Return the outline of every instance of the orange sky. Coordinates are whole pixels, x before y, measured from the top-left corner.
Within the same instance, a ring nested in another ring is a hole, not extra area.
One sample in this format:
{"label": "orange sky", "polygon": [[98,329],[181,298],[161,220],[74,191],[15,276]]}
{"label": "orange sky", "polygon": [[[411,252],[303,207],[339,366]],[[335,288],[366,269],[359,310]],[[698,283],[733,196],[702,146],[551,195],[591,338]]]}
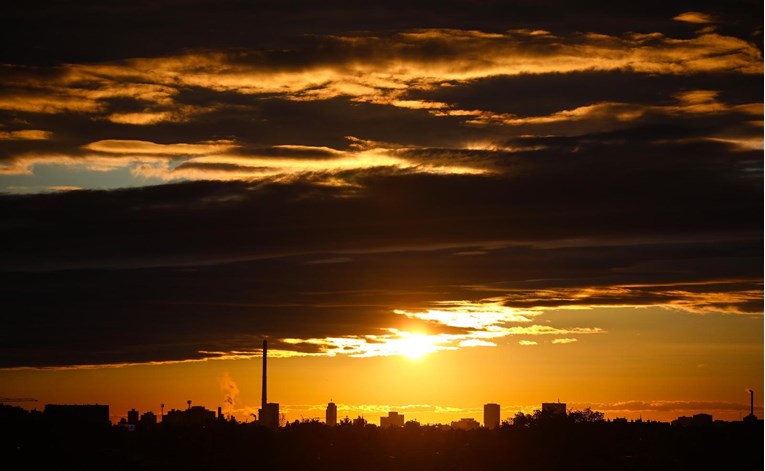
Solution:
{"label": "orange sky", "polygon": [[[339,406],[339,417],[362,415],[374,423],[389,410],[396,410],[423,423],[443,423],[469,416],[482,421],[482,404],[490,402],[501,403],[503,420],[520,411],[531,413],[542,402],[565,401],[571,409],[588,407],[605,412],[608,418],[620,417],[669,420],[678,416],[704,412],[724,420],[737,420],[748,412],[747,387],[756,389],[756,414],[762,415],[762,387],[763,352],[762,321],[760,317],[713,314],[700,315],[654,308],[641,309],[619,308],[551,312],[542,315],[543,320],[561,326],[575,320],[600,326],[606,333],[582,336],[575,343],[555,344],[543,336],[525,336],[503,339],[497,347],[478,347],[432,353],[416,359],[400,355],[368,358],[332,357],[270,358],[269,401],[279,402],[286,419],[323,418],[325,405],[332,398]],[[239,420],[251,420],[260,402],[260,358],[170,364],[70,370],[25,370],[0,372],[6,395],[38,398],[39,404],[25,403],[26,408],[41,408],[44,403],[107,403],[114,422],[131,408],[159,413],[159,404],[164,402],[167,410],[186,407],[187,399],[211,409],[225,405],[226,394],[236,390],[233,409],[225,409]],[[519,340],[540,342],[532,346],[520,346]]]}
{"label": "orange sky", "polygon": [[731,421],[748,413],[747,387],[756,390],[759,416],[763,400],[763,38],[761,1],[720,2],[707,12],[694,2],[645,4],[570,2],[441,1],[403,7],[362,2],[341,8],[333,2],[259,3],[256,8],[228,1],[156,2],[15,4],[5,9],[0,68],[0,386],[0,397],[36,397],[26,408],[52,403],[108,403],[115,421],[130,409],[184,408],[188,400],[215,410],[230,395],[234,417],[250,421],[260,401],[260,344],[268,338],[271,356],[269,396],[290,419],[321,417],[330,398],[339,404],[339,414],[376,420],[391,409],[426,423],[481,416],[483,403],[501,403],[503,419],[559,398],[571,408],[593,407],[607,416],[666,420],[703,411]]}

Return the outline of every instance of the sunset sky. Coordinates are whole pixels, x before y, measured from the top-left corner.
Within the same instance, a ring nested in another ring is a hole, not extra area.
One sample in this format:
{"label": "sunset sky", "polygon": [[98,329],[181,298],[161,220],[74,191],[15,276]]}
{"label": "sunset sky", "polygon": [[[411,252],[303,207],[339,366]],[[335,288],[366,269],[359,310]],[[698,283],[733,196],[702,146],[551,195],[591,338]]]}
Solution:
{"label": "sunset sky", "polygon": [[113,422],[133,408],[143,411],[186,407],[186,400],[250,421],[260,402],[260,344],[269,340],[269,400],[280,403],[287,420],[323,417],[327,401],[338,402],[340,417],[362,415],[374,423],[391,409],[427,424],[481,416],[483,403],[501,403],[503,419],[557,400],[617,417],[667,420],[700,412],[735,421],[749,413],[748,387],[756,390],[756,415],[763,417],[763,7],[761,1],[606,2],[602,1],[359,1],[128,0],[122,1],[23,2],[2,8],[0,74],[0,397],[34,397],[38,403],[16,403],[30,409],[49,403],[109,403]]}

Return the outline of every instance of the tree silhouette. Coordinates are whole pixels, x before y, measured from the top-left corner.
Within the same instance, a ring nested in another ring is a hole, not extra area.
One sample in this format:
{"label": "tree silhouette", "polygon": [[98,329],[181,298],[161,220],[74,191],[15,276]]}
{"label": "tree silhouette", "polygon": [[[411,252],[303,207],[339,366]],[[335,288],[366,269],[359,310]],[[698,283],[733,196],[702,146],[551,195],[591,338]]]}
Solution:
{"label": "tree silhouette", "polygon": [[589,423],[604,422],[604,414],[601,412],[590,410],[592,409],[588,407],[582,410],[576,410],[569,412],[568,416],[570,421],[575,424],[582,423]]}
{"label": "tree silhouette", "polygon": [[514,427],[525,428],[533,423],[534,419],[531,415],[525,414],[522,412],[517,412],[515,416],[514,416],[512,420],[512,424]]}

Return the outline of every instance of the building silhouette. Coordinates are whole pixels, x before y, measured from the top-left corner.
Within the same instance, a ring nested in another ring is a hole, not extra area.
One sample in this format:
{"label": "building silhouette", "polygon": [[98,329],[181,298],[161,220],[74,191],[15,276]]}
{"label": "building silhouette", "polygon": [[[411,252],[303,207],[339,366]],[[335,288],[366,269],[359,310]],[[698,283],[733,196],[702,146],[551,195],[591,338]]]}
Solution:
{"label": "building silhouette", "polygon": [[180,410],[172,409],[164,416],[163,423],[169,426],[201,426],[210,424],[215,421],[215,412],[207,409],[202,406],[192,406],[185,410]]}
{"label": "building silhouette", "polygon": [[700,414],[696,414],[691,417],[683,416],[679,417],[671,422],[671,426],[690,427],[697,427],[708,426],[713,424],[713,416],[709,414],[701,413]]}
{"label": "building silhouette", "polygon": [[127,414],[127,423],[130,424],[134,425],[138,424],[139,420],[139,412],[135,409],[131,409]]}
{"label": "building silhouette", "polygon": [[263,426],[273,429],[279,428],[279,403],[267,403],[267,341],[263,340],[263,346],[262,375],[262,400],[261,407],[258,412],[258,423]]}
{"label": "building silhouette", "polygon": [[184,416],[185,425],[205,425],[214,422],[215,418],[215,414],[213,411],[209,410],[202,406],[193,406],[184,412],[185,418]]}
{"label": "building silhouette", "polygon": [[560,415],[565,416],[567,412],[566,411],[566,403],[555,402],[557,403],[542,403],[542,407],[541,412],[546,415],[551,416],[558,416]]}
{"label": "building silhouette", "polygon": [[397,413],[399,412],[390,411],[387,417],[380,417],[380,427],[383,428],[399,427],[403,427],[404,423],[404,415]]}
{"label": "building silhouette", "polygon": [[327,404],[326,413],[326,424],[329,426],[337,426],[337,407],[335,403],[331,402]]}
{"label": "building silhouette", "polygon": [[259,409],[258,416],[258,423],[263,426],[270,428],[275,429],[279,427],[279,403],[268,403]]}
{"label": "building silhouette", "polygon": [[157,416],[153,412],[149,411],[141,415],[138,423],[140,427],[147,428],[151,428],[157,425]]}
{"label": "building silhouette", "polygon": [[743,418],[744,423],[745,422],[756,422],[759,420],[758,419],[754,413],[754,392],[752,389],[748,389],[748,391],[750,395],[750,414]]}
{"label": "building silhouette", "polygon": [[366,426],[368,421],[361,416],[359,416],[351,421],[353,426],[362,427]]}
{"label": "building silhouette", "polygon": [[463,418],[458,421],[451,421],[451,428],[461,430],[472,430],[480,428],[479,422],[472,418]]}
{"label": "building silhouette", "polygon": [[172,409],[163,416],[162,424],[168,426],[180,426],[184,425],[184,415],[182,410]]}
{"label": "building silhouette", "polygon": [[489,403],[484,405],[484,427],[488,429],[495,429],[499,427],[500,421],[500,405],[495,403]]}

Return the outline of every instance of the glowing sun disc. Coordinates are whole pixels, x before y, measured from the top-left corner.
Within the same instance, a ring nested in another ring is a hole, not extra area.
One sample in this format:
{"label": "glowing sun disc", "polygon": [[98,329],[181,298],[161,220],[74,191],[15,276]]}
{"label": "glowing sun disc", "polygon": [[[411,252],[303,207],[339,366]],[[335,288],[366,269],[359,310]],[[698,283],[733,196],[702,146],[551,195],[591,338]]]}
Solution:
{"label": "glowing sun disc", "polygon": [[438,349],[435,343],[438,338],[420,334],[405,334],[398,342],[396,348],[401,355],[408,357],[412,359],[417,359],[421,358],[427,354],[435,351]]}

